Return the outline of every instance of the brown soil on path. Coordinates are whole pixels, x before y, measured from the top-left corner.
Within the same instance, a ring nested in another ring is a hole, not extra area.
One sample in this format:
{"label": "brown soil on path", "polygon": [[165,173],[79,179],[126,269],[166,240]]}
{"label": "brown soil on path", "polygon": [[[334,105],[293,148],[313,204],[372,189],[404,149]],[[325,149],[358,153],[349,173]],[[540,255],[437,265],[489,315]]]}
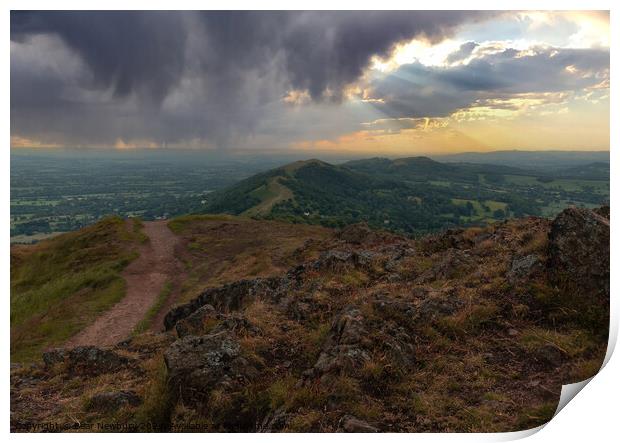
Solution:
{"label": "brown soil on path", "polygon": [[[173,291],[168,298],[173,299],[178,289],[184,270],[183,264],[176,259],[174,252],[179,240],[169,229],[166,221],[156,221],[152,222],[144,222],[144,231],[149,239],[139,250],[140,256],[136,259],[123,271],[122,275],[126,282],[126,296],[110,309],[97,318],[94,323],[90,325],[68,340],[65,344],[67,348],[86,345],[105,346],[111,346],[129,337],[139,322],[143,319],[150,308],[156,301],[166,282],[170,281],[173,286]],[[153,327],[157,324],[159,314],[154,318]],[[168,303],[166,302],[162,311]]]}

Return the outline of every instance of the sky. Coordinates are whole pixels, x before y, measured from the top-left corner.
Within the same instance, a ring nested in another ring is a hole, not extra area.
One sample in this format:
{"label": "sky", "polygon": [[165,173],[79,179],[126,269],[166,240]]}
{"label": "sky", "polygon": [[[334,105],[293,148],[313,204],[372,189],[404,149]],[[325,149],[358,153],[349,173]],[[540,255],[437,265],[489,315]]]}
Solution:
{"label": "sky", "polygon": [[11,87],[11,148],[36,147],[199,149],[218,151],[367,153],[374,155],[433,154],[514,149],[531,150],[609,150],[609,13],[597,11],[376,11],[286,12],[202,11],[158,12],[148,11],[62,12],[11,11]]}

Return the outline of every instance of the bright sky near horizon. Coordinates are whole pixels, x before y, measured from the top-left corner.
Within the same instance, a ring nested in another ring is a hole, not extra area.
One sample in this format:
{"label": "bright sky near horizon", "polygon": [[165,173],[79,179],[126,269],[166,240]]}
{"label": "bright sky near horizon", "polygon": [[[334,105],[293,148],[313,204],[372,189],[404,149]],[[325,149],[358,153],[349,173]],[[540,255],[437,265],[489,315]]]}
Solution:
{"label": "bright sky near horizon", "polygon": [[376,155],[424,154],[511,149],[609,150],[609,38],[609,12],[459,11],[329,12],[11,12],[11,147],[38,147],[195,148],[204,149],[360,152]]}

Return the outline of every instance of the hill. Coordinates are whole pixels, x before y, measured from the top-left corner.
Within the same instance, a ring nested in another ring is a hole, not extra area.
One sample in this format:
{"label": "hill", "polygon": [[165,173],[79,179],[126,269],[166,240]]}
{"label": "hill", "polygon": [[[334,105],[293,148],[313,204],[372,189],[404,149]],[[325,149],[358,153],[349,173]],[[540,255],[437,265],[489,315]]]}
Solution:
{"label": "hill", "polygon": [[[89,346],[48,350],[32,365],[11,365],[11,428],[15,431],[66,430],[41,428],[41,423],[68,423],[71,431],[217,431],[480,432],[524,430],[549,421],[557,406],[562,385],[595,375],[606,352],[609,302],[609,208],[594,211],[569,208],[553,220],[532,217],[412,239],[355,225],[336,231],[321,227],[226,216],[189,216],[169,221],[170,230],[179,237],[174,254],[185,266],[184,288],[173,306],[165,309],[164,330],[140,331],[112,346]],[[78,250],[97,257],[79,270],[85,274],[119,258],[113,247],[104,260],[101,245],[128,233],[117,219],[16,252],[12,267],[18,292],[27,281],[40,318],[70,306],[44,289],[59,270],[77,267]],[[58,269],[50,274],[47,267],[57,262]],[[38,273],[25,274],[36,264]]]}
{"label": "hill", "polygon": [[222,213],[321,225],[332,227],[342,227],[353,223],[364,222],[375,229],[379,228],[410,235],[420,235],[451,227],[479,225],[507,218],[531,215],[553,216],[569,205],[593,207],[607,202],[609,194],[608,167],[603,164],[583,165],[546,173],[507,166],[467,163],[441,163],[425,157],[394,159],[378,158],[350,161],[340,165],[334,165],[317,160],[300,161],[253,176],[229,188],[209,195],[203,211],[207,213]]}
{"label": "hill", "polygon": [[454,154],[449,154],[433,156],[435,160],[443,162],[454,162],[461,163],[465,162],[483,164],[494,164],[529,169],[534,169],[539,171],[546,172],[581,166],[591,163],[610,163],[610,151],[531,151],[505,150],[507,151],[477,152],[469,152]]}
{"label": "hill", "polygon": [[41,351],[50,346],[58,346],[124,297],[125,283],[119,273],[137,257],[137,248],[146,238],[142,232],[141,222],[137,219],[125,221],[118,217],[108,217],[89,227],[29,246],[11,246],[11,361],[26,361],[39,357]]}

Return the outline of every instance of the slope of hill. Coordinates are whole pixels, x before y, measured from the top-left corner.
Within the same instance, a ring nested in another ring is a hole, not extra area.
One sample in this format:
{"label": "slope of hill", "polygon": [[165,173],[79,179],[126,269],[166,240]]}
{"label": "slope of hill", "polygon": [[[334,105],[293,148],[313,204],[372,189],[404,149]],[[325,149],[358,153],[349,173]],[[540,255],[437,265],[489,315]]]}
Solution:
{"label": "slope of hill", "polygon": [[339,165],[332,165],[318,160],[300,161],[246,179],[227,189],[210,195],[204,209],[205,213],[225,213],[336,227],[342,227],[351,223],[364,222],[374,228],[381,228],[400,233],[418,235],[449,227],[479,225],[497,220],[528,215],[554,215],[571,204],[593,207],[608,202],[609,190],[608,176],[601,164],[576,167],[555,173],[543,174],[508,166],[464,163],[443,164],[425,157],[413,157],[393,160],[378,158],[352,161]]}
{"label": "slope of hill", "polygon": [[[528,429],[548,421],[556,409],[562,384],[582,380],[596,373],[606,352],[609,302],[609,210],[569,209],[553,220],[533,217],[484,227],[450,231],[415,240],[354,225],[337,232],[318,227],[225,217],[195,216],[170,221],[170,228],[182,238],[179,258],[196,279],[205,276],[203,282],[190,281],[192,290],[165,315],[166,332],[142,332],[109,348],[85,347],[47,351],[39,364],[12,367],[11,376],[11,426],[14,431],[42,431],[41,423],[67,423],[73,431],[102,431],[97,422],[117,431],[344,431],[351,432],[508,431]],[[81,249],[95,246],[101,237],[93,236]],[[47,255],[58,256],[48,242]]]}
{"label": "slope of hill", "polygon": [[26,361],[38,357],[42,349],[49,346],[58,346],[122,298],[125,293],[125,283],[119,274],[137,255],[136,249],[145,238],[139,219],[125,221],[118,217],[110,217],[79,231],[65,234],[32,246],[11,246],[11,361]]}

